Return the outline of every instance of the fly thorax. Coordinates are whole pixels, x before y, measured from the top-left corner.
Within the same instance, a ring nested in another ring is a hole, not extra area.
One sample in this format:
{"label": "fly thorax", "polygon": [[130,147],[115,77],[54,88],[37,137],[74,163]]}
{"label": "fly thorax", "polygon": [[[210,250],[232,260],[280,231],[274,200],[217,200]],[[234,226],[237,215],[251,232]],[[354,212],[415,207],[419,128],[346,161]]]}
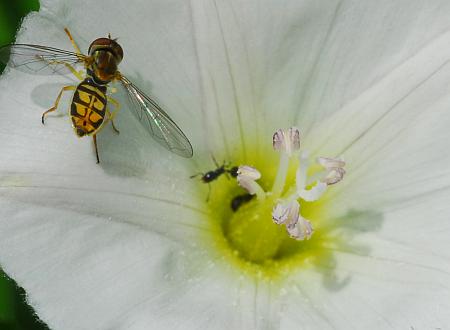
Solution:
{"label": "fly thorax", "polygon": [[117,59],[111,51],[107,50],[99,50],[93,53],[94,61],[92,66],[93,76],[96,82],[105,84],[109,82],[114,79],[118,67],[117,64]]}

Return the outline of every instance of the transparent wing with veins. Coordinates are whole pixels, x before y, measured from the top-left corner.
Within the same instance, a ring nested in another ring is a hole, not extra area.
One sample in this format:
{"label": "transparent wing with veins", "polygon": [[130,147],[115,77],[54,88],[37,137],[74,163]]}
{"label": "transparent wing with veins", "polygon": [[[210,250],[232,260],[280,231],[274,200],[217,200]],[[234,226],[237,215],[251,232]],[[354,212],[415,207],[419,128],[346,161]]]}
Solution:
{"label": "transparent wing with veins", "polygon": [[144,127],[156,141],[172,152],[183,157],[189,158],[193,156],[193,150],[191,144],[183,132],[164,110],[152,99],[140,90],[125,77],[121,76],[120,80],[128,95],[134,111],[132,111]]}
{"label": "transparent wing with veins", "polygon": [[23,72],[44,75],[61,74],[63,75],[71,73],[68,65],[75,66],[86,63],[88,58],[87,56],[64,50],[45,46],[28,44],[13,44],[0,47],[0,62],[7,64],[12,67]]}

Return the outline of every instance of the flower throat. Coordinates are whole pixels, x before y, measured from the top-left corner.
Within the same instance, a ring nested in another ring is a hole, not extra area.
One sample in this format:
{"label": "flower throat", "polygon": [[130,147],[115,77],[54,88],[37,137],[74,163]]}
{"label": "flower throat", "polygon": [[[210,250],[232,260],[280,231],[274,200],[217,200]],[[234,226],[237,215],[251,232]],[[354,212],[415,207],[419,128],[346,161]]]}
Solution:
{"label": "flower throat", "polygon": [[315,224],[319,224],[324,212],[322,197],[330,186],[342,180],[345,173],[343,160],[319,157],[312,165],[308,153],[300,150],[300,131],[295,127],[285,130],[277,130],[273,136],[273,148],[279,156],[278,165],[266,158],[261,160],[255,159],[252,165],[242,164],[235,166],[225,164],[212,171],[202,174],[202,182],[212,184],[211,199],[208,193],[208,202],[214,215],[219,217],[220,227],[220,235],[216,239],[217,247],[238,262],[261,266],[288,261],[297,257],[314,246],[324,236],[319,233],[317,241],[314,236]]}

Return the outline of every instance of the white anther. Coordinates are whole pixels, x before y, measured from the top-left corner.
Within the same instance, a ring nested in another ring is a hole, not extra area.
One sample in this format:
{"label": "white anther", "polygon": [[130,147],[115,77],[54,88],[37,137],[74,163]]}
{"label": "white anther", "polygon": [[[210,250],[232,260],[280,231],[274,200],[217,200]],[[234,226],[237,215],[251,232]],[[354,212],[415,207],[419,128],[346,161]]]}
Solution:
{"label": "white anther", "polygon": [[322,157],[318,157],[317,160],[317,162],[325,168],[327,169],[336,168],[342,168],[344,167],[346,163],[342,160],[341,159]]}
{"label": "white anther", "polygon": [[313,233],[313,229],[311,223],[307,220],[304,218],[300,216],[299,215],[296,222],[292,222],[286,225],[286,229],[289,234],[291,238],[298,240],[310,239]]}
{"label": "white anther", "polygon": [[345,162],[340,159],[329,158],[323,157],[318,157],[317,162],[324,167],[327,171],[326,175],[321,181],[329,185],[335,184],[339,182],[343,179],[345,172],[343,168],[345,166]]}
{"label": "white anther", "polygon": [[239,185],[243,188],[248,191],[248,193],[252,195],[256,194],[259,200],[264,199],[265,195],[264,191],[255,180],[261,179],[261,173],[256,169],[250,166],[244,165],[239,166],[237,173],[238,173],[237,180]]}
{"label": "white anther", "polygon": [[322,180],[322,182],[327,183],[325,184],[329,185],[335,184],[339,182],[343,179],[345,173],[346,173],[344,169],[342,168],[331,168],[330,170],[329,168],[327,175]]}
{"label": "white anther", "polygon": [[238,167],[238,171],[237,172],[238,176],[237,177],[238,181],[244,179],[257,180],[261,178],[261,174],[256,168],[246,165],[242,165]]}
{"label": "white anther", "polygon": [[281,151],[285,152],[287,155],[291,156],[293,152],[300,148],[300,134],[299,129],[295,127],[290,128],[286,130],[279,129],[275,132],[273,136],[273,146],[274,150]]}
{"label": "white anther", "polygon": [[272,218],[274,222],[275,223],[279,225],[286,223],[296,222],[299,216],[300,205],[299,204],[295,199],[287,204],[284,205],[280,203],[277,203],[272,212]]}

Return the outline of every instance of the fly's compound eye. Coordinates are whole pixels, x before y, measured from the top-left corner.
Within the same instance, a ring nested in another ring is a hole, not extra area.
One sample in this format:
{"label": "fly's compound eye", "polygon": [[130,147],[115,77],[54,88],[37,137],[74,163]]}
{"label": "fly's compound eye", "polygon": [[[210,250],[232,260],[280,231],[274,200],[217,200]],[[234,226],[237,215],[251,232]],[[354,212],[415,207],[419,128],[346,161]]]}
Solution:
{"label": "fly's compound eye", "polygon": [[89,47],[88,52],[90,56],[92,56],[98,51],[102,50],[106,50],[112,53],[116,59],[117,63],[120,63],[123,58],[123,50],[121,46],[114,39],[104,38],[99,38],[95,40],[94,40]]}
{"label": "fly's compound eye", "polygon": [[97,51],[94,56],[95,58],[96,65],[98,69],[99,70],[103,71],[108,74],[113,75],[117,70],[117,62],[115,58],[110,52],[104,51]]}

